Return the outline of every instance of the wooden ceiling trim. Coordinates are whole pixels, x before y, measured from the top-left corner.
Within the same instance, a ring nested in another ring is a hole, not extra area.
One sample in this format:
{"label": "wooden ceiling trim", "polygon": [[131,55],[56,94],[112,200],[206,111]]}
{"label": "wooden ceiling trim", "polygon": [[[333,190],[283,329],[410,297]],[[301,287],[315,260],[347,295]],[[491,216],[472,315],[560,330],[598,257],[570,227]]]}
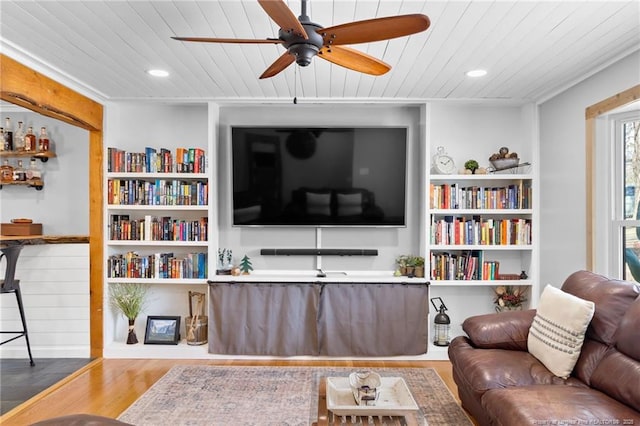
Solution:
{"label": "wooden ceiling trim", "polygon": [[68,88],[4,55],[0,55],[0,94],[1,99],[35,111],[43,115],[89,130],[102,130],[103,108],[100,104]]}

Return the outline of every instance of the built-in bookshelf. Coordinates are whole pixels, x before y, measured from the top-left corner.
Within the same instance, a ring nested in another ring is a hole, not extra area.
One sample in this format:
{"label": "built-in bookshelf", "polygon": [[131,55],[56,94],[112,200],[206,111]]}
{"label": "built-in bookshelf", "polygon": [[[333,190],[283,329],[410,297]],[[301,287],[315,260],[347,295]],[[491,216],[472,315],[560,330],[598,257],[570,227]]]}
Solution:
{"label": "built-in bookshelf", "polygon": [[[137,357],[147,356],[197,358],[206,353],[206,347],[186,345],[185,319],[190,315],[189,302],[189,290],[207,294],[207,281],[210,270],[210,253],[218,230],[211,228],[212,210],[211,165],[216,162],[210,158],[212,143],[207,119],[208,105],[149,105],[117,106],[119,111],[130,111],[112,122],[110,137],[105,143],[105,256],[105,296],[104,357]],[[140,343],[126,346],[126,320],[109,305],[108,288],[115,284],[145,285],[148,289],[143,315],[136,319],[135,327]],[[170,348],[156,345],[143,345],[147,316],[172,316],[181,318],[181,343]],[[152,143],[140,144],[143,139],[152,139]],[[159,124],[172,122],[172,126]],[[182,145],[186,139],[190,145]]]}
{"label": "built-in bookshelf", "polygon": [[[536,162],[538,144],[535,131],[536,113],[530,106],[519,107],[476,107],[468,105],[433,104],[427,110],[425,121],[431,123],[426,138],[425,231],[423,237],[425,256],[425,272],[430,282],[430,297],[441,297],[447,307],[447,313],[451,319],[451,338],[463,334],[462,323],[468,316],[495,312],[495,291],[498,286],[508,285],[527,289],[527,301],[523,308],[535,305],[538,295],[538,219]],[[478,161],[482,167],[490,166],[489,157],[503,146],[518,153],[522,167],[477,174],[466,174],[462,166],[469,158]],[[449,175],[436,174],[429,166],[438,146],[443,146],[457,165],[457,173]],[[446,348],[429,345],[430,358],[447,359]]]}
{"label": "built-in bookshelf", "polygon": [[[494,285],[496,280],[520,280],[532,266],[530,253],[533,247],[533,202],[532,177],[528,175],[500,174],[481,175],[431,176],[430,183],[428,241],[429,277],[435,284],[441,281],[469,281],[477,285]],[[518,284],[529,285],[528,280]]]}

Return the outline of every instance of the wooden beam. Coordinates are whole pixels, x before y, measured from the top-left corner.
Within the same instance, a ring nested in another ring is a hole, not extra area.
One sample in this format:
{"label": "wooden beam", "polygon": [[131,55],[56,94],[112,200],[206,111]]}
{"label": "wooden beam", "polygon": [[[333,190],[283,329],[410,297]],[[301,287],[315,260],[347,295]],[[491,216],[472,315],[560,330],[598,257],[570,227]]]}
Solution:
{"label": "wooden beam", "polygon": [[587,227],[586,232],[587,237],[586,244],[586,252],[587,270],[593,270],[595,263],[595,231],[596,227],[595,218],[595,189],[596,191],[595,172],[596,120],[598,117],[611,111],[640,99],[640,84],[617,94],[586,108],[585,112],[586,124],[585,134],[586,138],[585,144],[586,162],[585,173],[586,171],[586,223]]}
{"label": "wooden beam", "polygon": [[640,84],[617,94],[586,108],[586,119],[595,118],[601,115],[609,112],[615,109],[633,102],[640,99]]}
{"label": "wooden beam", "polygon": [[27,67],[8,57],[0,54],[0,98],[46,116],[54,118],[89,131],[89,177],[89,240],[90,262],[90,357],[95,358],[102,357],[103,351],[103,191],[103,173],[102,169],[103,155],[103,106],[96,102]]}
{"label": "wooden beam", "polygon": [[0,97],[4,100],[47,116],[87,130],[102,130],[103,110],[102,105],[88,98],[4,55],[0,55]]}

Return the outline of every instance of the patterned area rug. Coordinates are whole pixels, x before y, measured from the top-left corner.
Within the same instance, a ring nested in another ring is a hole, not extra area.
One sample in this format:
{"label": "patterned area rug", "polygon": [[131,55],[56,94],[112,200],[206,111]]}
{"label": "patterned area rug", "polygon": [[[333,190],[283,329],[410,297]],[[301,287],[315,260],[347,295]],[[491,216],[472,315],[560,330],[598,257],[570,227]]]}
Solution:
{"label": "patterned area rug", "polygon": [[[126,410],[117,419],[140,426],[187,425],[250,425],[307,426],[317,419],[317,397],[320,378],[331,376],[348,376],[356,368],[318,367],[271,367],[175,366]],[[383,376],[404,378],[420,409],[420,423],[432,426],[473,425],[433,368],[376,368],[372,370]]]}

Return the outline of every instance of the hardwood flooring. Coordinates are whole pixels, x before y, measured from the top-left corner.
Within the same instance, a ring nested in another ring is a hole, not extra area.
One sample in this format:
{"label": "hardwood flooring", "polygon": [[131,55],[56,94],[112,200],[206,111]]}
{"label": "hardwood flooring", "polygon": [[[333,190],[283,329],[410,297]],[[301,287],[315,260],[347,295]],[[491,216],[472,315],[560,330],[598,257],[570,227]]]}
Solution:
{"label": "hardwood flooring", "polygon": [[457,389],[452,377],[450,361],[347,361],[325,360],[297,360],[283,359],[263,361],[259,360],[197,360],[145,359],[101,359],[94,361],[22,404],[0,417],[0,423],[4,426],[24,426],[43,419],[78,413],[87,413],[115,418],[136,400],[174,365],[219,365],[310,366],[362,367],[374,368],[381,367],[401,368],[406,367],[434,368],[457,399]]}

